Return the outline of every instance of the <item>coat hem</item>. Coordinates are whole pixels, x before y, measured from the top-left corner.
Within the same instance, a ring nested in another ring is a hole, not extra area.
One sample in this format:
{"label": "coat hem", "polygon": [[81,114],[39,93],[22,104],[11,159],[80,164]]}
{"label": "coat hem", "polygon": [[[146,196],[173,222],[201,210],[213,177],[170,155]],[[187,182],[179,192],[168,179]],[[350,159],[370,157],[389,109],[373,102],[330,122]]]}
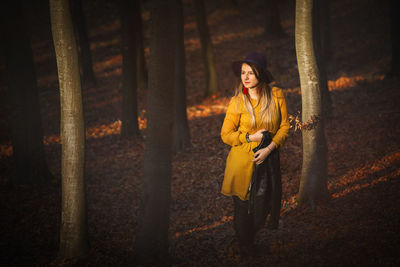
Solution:
{"label": "coat hem", "polygon": [[233,193],[229,193],[221,191],[221,195],[222,194],[226,196],[231,197],[235,196],[242,200],[242,201],[246,201],[249,200],[249,194],[245,194],[247,195],[244,197],[241,195]]}

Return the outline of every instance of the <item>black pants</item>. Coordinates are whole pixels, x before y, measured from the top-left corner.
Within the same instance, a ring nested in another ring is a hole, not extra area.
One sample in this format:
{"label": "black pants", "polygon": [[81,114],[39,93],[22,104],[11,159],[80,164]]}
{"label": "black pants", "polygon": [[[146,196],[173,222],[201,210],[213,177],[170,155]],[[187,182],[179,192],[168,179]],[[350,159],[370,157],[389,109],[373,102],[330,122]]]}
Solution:
{"label": "black pants", "polygon": [[234,209],[234,227],[240,246],[248,246],[253,244],[256,231],[254,228],[253,214],[248,214],[248,201],[244,201],[237,197],[233,195]]}

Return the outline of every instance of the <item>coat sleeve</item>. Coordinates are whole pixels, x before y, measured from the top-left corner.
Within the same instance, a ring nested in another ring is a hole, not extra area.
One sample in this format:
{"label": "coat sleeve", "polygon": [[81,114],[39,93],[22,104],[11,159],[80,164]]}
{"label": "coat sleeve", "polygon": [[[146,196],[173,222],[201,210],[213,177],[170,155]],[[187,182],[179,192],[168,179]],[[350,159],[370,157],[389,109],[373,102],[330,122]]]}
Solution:
{"label": "coat sleeve", "polygon": [[238,109],[237,101],[238,101],[237,97],[233,97],[230,102],[228,107],[222,127],[221,132],[221,137],[223,142],[231,146],[235,146],[240,145],[247,142],[246,137],[246,133],[243,133],[237,130],[240,122],[241,115]]}
{"label": "coat sleeve", "polygon": [[278,147],[282,146],[289,134],[289,130],[290,126],[288,118],[288,114],[287,110],[286,101],[283,93],[281,89],[277,89],[279,90],[276,90],[275,95],[277,99],[278,107],[280,114],[281,119],[279,127],[275,135],[272,140]]}

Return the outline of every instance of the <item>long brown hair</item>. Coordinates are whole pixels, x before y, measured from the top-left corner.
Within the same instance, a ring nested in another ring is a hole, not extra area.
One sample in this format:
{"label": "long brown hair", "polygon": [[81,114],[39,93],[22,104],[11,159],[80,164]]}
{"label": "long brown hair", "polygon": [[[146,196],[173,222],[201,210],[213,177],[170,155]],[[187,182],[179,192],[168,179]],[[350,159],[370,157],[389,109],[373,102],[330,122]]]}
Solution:
{"label": "long brown hair", "polygon": [[[261,69],[259,69],[257,65],[250,63],[244,62],[250,66],[258,81],[259,82],[257,86],[258,90],[258,101],[255,107],[260,104],[261,123],[263,123],[267,129],[272,128],[273,126],[273,119],[277,110],[272,94],[272,87],[270,86],[270,82],[267,77]],[[252,128],[256,130],[257,126],[256,119],[253,107],[250,100],[249,94],[243,94],[243,90],[244,86],[241,80],[241,76],[239,76],[235,89],[235,95],[241,98],[243,102],[244,106],[246,110],[250,115],[251,119]]]}

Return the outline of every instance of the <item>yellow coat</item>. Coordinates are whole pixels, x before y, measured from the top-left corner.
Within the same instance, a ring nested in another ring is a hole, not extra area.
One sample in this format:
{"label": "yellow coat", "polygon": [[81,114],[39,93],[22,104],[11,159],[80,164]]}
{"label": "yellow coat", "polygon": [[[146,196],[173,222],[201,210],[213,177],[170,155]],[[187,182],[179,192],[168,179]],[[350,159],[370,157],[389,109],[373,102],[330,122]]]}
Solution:
{"label": "yellow coat", "polygon": [[[273,124],[269,128],[260,122],[260,104],[254,108],[256,120],[256,129],[251,129],[251,118],[245,108],[240,95],[232,97],[228,107],[221,131],[221,137],[224,143],[232,146],[226,161],[226,165],[224,179],[222,186],[221,193],[228,196],[236,196],[243,200],[249,199],[248,190],[254,166],[252,160],[254,152],[251,150],[257,146],[260,142],[252,142],[248,143],[246,140],[246,133],[252,134],[263,128],[267,129],[273,136],[272,141],[279,147],[283,144],[288,135],[289,129],[289,124],[287,112],[286,101],[281,89],[276,87],[272,87],[272,94],[278,111],[276,115],[273,119]],[[257,100],[251,100],[253,107],[257,104]]]}

